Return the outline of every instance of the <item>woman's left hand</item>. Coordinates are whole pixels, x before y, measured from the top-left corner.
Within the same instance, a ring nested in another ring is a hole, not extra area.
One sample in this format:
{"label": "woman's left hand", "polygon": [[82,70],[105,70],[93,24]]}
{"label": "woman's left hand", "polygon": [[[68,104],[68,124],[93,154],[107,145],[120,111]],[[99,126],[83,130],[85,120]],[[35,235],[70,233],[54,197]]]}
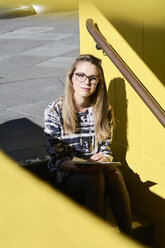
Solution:
{"label": "woman's left hand", "polygon": [[109,160],[104,156],[106,155],[104,155],[100,152],[95,154],[90,158],[90,161],[103,162],[109,162]]}

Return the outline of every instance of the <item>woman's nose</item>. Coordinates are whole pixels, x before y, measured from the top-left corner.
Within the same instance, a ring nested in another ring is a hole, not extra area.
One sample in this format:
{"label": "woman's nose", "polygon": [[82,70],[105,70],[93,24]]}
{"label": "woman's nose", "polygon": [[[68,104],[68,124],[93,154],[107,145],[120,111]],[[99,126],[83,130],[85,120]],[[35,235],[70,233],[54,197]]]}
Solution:
{"label": "woman's nose", "polygon": [[88,85],[92,84],[91,83],[91,81],[89,77],[88,76],[84,82]]}

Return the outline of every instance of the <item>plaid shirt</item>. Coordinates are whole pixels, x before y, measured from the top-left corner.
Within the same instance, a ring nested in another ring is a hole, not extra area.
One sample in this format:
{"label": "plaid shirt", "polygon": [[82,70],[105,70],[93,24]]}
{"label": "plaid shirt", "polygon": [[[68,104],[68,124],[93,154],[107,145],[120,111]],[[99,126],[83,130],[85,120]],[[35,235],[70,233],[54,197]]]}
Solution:
{"label": "plaid shirt", "polygon": [[[55,174],[55,179],[57,183],[62,183],[68,175],[68,172],[64,171],[59,168],[59,164],[64,160],[73,159],[73,157],[77,157],[86,159],[91,157],[94,154],[100,152],[104,154],[112,162],[111,150],[110,146],[111,142],[111,132],[107,140],[103,142],[98,142],[96,145],[95,137],[94,120],[93,111],[92,107],[87,108],[85,112],[77,112],[77,121],[76,128],[74,132],[70,134],[65,134],[63,129],[62,108],[63,97],[60,98],[48,105],[44,113],[45,123],[44,131],[45,135],[45,144],[47,149],[47,153],[51,156],[51,158],[48,164],[48,169],[49,167],[51,173]],[[111,120],[109,120],[110,126],[111,124]]]}

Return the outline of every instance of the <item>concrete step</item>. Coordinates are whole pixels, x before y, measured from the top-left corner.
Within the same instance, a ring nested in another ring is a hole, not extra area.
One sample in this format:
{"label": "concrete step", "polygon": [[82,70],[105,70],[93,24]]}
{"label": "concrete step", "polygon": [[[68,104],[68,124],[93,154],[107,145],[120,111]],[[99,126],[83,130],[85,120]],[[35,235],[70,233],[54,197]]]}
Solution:
{"label": "concrete step", "polygon": [[39,158],[30,160],[23,161],[19,162],[19,165],[24,168],[28,170],[28,171],[32,173],[39,178],[45,181],[50,182],[50,172],[47,165],[49,160],[49,157],[48,157],[44,159],[43,160]]}
{"label": "concrete step", "polygon": [[135,239],[141,242],[150,246],[151,247],[153,247],[152,243],[152,239],[154,227],[153,223],[148,219],[139,213],[135,212],[133,212],[132,220],[133,236]]}

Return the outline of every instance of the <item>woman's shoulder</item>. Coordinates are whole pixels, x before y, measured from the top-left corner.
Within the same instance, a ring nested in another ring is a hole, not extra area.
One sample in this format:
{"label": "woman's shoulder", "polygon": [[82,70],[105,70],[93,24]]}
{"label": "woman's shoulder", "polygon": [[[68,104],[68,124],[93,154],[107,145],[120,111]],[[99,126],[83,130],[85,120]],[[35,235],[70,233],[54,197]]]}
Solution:
{"label": "woman's shoulder", "polygon": [[48,112],[53,114],[58,113],[62,111],[63,99],[65,97],[61,96],[57,99],[55,100],[54,100],[49,104],[45,110],[45,112]]}

